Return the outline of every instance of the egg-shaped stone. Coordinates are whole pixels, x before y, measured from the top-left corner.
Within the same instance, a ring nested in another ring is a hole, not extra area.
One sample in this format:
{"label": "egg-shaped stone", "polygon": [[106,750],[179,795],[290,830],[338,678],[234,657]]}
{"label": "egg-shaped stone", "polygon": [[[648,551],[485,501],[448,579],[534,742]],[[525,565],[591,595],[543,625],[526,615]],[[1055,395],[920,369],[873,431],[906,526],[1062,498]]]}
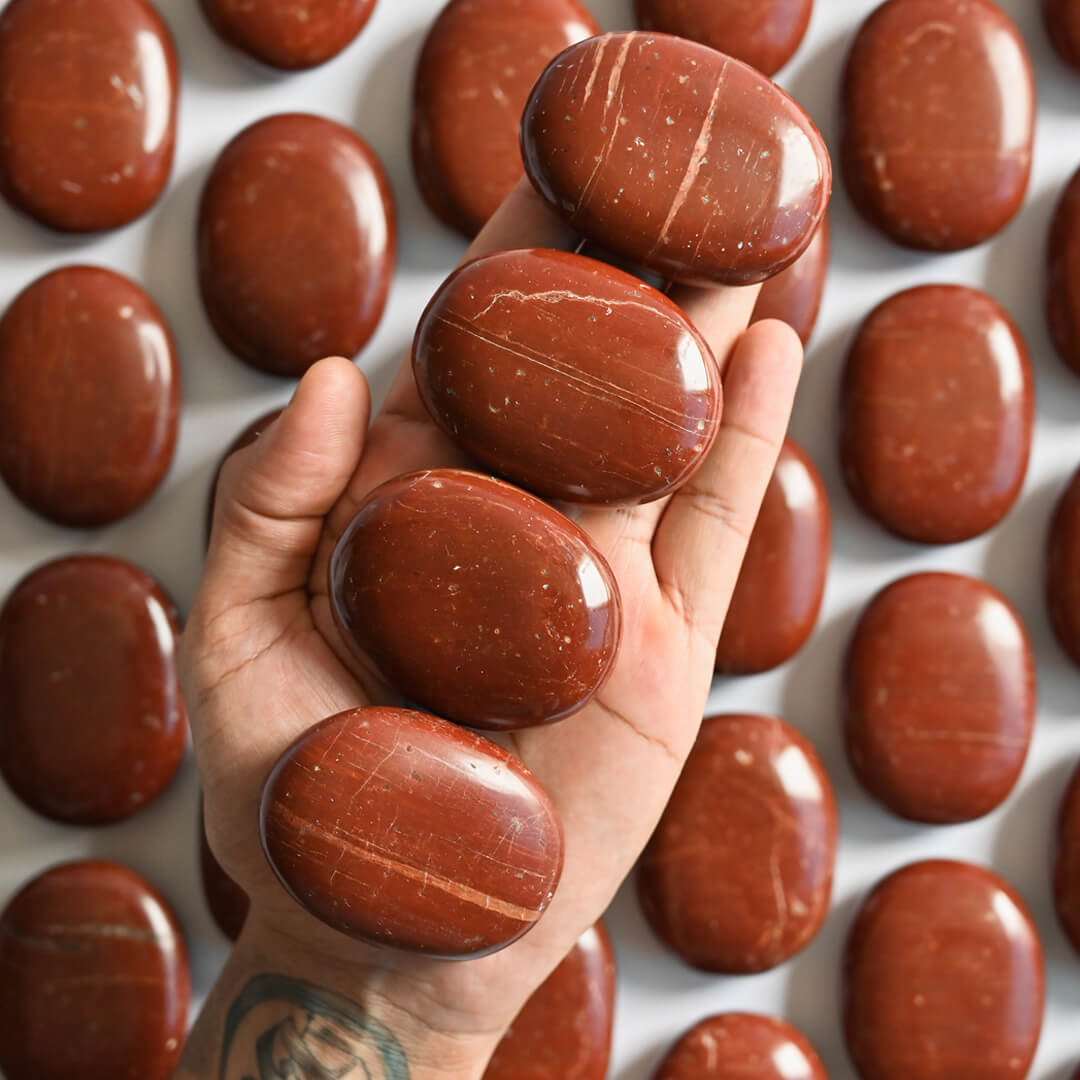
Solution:
{"label": "egg-shaped stone", "polygon": [[791,265],[764,283],[752,315],[751,323],[767,319],[778,319],[792,326],[806,347],[809,342],[817,322],[824,296],[830,259],[831,241],[829,218],[825,217],[805,252]]}
{"label": "egg-shaped stone", "polygon": [[1061,927],[1075,949],[1080,953],[1080,769],[1075,769],[1062,799],[1058,817],[1056,841],[1057,845],[1053,873],[1053,887],[1055,907]]}
{"label": "egg-shaped stone", "polygon": [[1080,71],[1080,2],[1076,0],[1044,0],[1043,5],[1044,20],[1051,39],[1058,53],[1064,61]]}
{"label": "egg-shaped stone", "polygon": [[1046,601],[1051,623],[1060,645],[1076,664],[1080,666],[1080,471],[1078,471],[1067,486],[1058,502],[1052,521],[1047,552],[1046,587]]}
{"label": "egg-shaped stone", "polygon": [[1047,314],[1050,333],[1058,354],[1071,369],[1080,374],[1080,170],[1078,170],[1066,186],[1058,202],[1049,233],[1047,287]]}

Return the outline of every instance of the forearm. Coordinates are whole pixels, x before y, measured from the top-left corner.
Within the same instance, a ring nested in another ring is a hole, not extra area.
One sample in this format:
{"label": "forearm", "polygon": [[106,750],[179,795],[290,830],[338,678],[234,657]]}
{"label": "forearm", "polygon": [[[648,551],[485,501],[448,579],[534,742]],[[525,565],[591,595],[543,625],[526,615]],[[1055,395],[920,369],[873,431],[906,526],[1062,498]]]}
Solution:
{"label": "forearm", "polygon": [[382,1080],[479,1080],[496,1043],[497,1032],[464,1037],[444,1031],[428,1016],[429,1004],[397,976],[332,961],[274,933],[249,924],[197,1019],[174,1080]]}

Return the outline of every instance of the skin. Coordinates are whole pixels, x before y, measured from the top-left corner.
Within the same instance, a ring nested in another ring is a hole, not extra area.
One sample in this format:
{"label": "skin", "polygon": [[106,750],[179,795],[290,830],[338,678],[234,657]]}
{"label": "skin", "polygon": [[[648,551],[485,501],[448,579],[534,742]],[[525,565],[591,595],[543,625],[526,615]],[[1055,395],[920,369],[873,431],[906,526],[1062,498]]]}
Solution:
{"label": "skin", "polygon": [[[259,1065],[257,1047],[287,1055],[297,1078],[479,1079],[494,1047],[524,1002],[608,905],[658,821],[699,728],[711,682],[716,646],[745,548],[786,429],[803,356],[798,338],[785,324],[766,320],[746,329],[759,289],[674,287],[672,293],[708,341],[724,371],[725,407],[720,435],[703,469],[672,498],[632,509],[585,509],[575,514],[610,562],[620,584],[625,611],[623,644],[613,675],[591,705],[562,724],[513,733],[506,738],[553,798],[566,828],[566,866],[553,906],[533,931],[498,955],[454,964],[369,948],[328,929],[296,906],[274,879],[259,846],[257,809],[261,787],[277,757],[307,727],[348,707],[396,701],[370,664],[356,665],[333,625],[325,584],[332,547],[369,491],[392,476],[418,469],[464,464],[461,453],[426,417],[407,363],[370,428],[370,396],[363,374],[342,358],[325,359],[309,370],[284,414],[254,445],[233,455],[222,472],[206,570],[182,643],[182,672],[204,789],[208,838],[222,865],[253,901],[245,930],[194,1028],[178,1080],[267,1080],[280,1074]],[[523,182],[473,244],[467,257],[528,245],[572,249],[577,241]]]}

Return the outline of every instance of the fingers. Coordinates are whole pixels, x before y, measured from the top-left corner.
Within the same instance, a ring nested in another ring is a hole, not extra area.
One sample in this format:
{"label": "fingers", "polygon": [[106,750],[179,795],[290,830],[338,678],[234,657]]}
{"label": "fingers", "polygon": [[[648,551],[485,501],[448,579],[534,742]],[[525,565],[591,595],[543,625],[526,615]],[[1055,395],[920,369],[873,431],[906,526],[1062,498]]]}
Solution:
{"label": "fingers", "polygon": [[802,347],[796,334],[785,324],[771,319],[751,326],[738,340],[729,361],[725,382],[726,399],[720,432],[710,456],[700,471],[671,498],[653,540],[653,559],[660,588],[691,629],[703,649],[714,652],[749,537],[784,438],[801,369]]}
{"label": "fingers", "polygon": [[679,305],[709,345],[723,375],[736,343],[749,322],[760,292],[760,286],[712,288],[682,285],[673,287],[669,294],[670,298]]}
{"label": "fingers", "polygon": [[324,518],[341,495],[360,460],[369,418],[370,400],[366,379],[350,361],[333,357],[316,363],[302,379],[289,406],[252,446],[232,456],[222,470],[204,586],[220,606],[237,606],[305,587]]}

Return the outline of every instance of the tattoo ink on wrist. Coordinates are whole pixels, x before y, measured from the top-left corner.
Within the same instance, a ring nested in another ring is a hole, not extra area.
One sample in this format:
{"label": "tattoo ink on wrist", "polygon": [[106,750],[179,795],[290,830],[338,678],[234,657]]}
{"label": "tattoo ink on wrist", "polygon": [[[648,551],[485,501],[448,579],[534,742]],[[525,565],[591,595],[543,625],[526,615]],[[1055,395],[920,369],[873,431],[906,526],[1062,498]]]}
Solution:
{"label": "tattoo ink on wrist", "polygon": [[[266,974],[252,978],[233,1002],[226,1017],[219,1080],[409,1080],[410,1074],[406,1053],[389,1029],[368,1015],[359,1005],[343,996],[284,975]],[[247,1072],[230,1072],[230,1065],[246,1065]]]}

